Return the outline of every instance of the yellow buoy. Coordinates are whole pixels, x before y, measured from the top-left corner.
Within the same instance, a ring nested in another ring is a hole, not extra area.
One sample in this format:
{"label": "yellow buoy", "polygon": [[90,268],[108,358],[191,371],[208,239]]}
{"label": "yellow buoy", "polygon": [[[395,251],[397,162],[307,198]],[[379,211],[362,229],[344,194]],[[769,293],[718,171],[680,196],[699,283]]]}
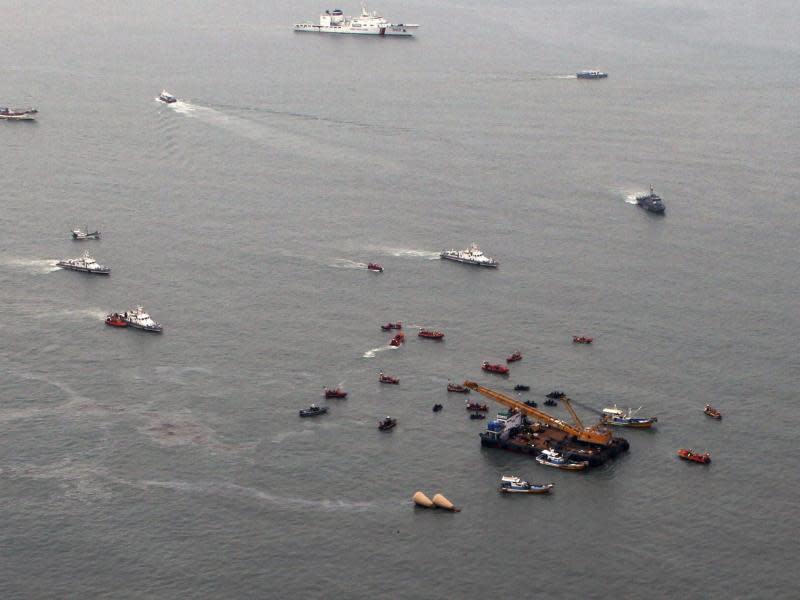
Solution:
{"label": "yellow buoy", "polygon": [[456,512],[461,511],[453,505],[447,498],[440,494],[435,494],[432,501],[434,505],[445,510]]}
{"label": "yellow buoy", "polygon": [[421,491],[417,491],[413,496],[412,499],[416,505],[421,507],[428,508],[432,508],[435,506],[433,501],[429,498]]}

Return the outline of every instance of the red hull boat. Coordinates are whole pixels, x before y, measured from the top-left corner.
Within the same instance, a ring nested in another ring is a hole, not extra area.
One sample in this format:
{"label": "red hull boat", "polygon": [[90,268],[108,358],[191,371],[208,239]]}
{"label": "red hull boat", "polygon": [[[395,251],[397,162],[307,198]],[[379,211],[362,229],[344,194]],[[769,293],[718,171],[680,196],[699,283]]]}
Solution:
{"label": "red hull boat", "polygon": [[506,362],[509,363],[519,361],[523,358],[522,357],[521,353],[517,351],[507,357]]}
{"label": "red hull boat", "polygon": [[573,336],[573,343],[584,344],[592,344],[593,340],[593,338],[584,336]]}
{"label": "red hull boat", "polygon": [[422,329],[418,334],[418,336],[423,338],[440,340],[443,339],[445,334],[441,332],[433,330]]}
{"label": "red hull boat", "polygon": [[473,403],[466,403],[466,410],[473,411],[487,412],[489,407],[485,404]]}
{"label": "red hull boat", "polygon": [[509,372],[508,367],[498,364],[491,364],[485,361],[482,365],[482,370],[492,373],[501,374],[508,374]]}
{"label": "red hull boat", "polygon": [[335,398],[342,399],[347,397],[347,393],[340,388],[332,389],[325,388],[324,394],[325,398]]}
{"label": "red hull boat", "polygon": [[405,339],[404,333],[400,332],[394,336],[390,342],[390,346],[397,347],[404,343]]}
{"label": "red hull boat", "polygon": [[709,416],[715,419],[720,420],[722,417],[721,413],[710,405],[706,405],[704,409],[704,413]]}
{"label": "red hull boat", "polygon": [[402,326],[401,322],[393,323],[391,323],[391,322],[381,326],[382,331],[401,330]]}
{"label": "red hull boat", "polygon": [[707,453],[696,453],[689,449],[680,449],[678,452],[678,456],[682,459],[703,464],[709,464],[711,461],[711,456]]}
{"label": "red hull boat", "polygon": [[380,264],[376,263],[369,263],[367,267],[368,270],[375,272],[383,272],[383,268]]}
{"label": "red hull boat", "polygon": [[389,384],[395,384],[395,385],[399,384],[399,380],[400,379],[389,376],[386,375],[381,372],[379,375],[379,381],[380,383]]}
{"label": "red hull boat", "polygon": [[114,313],[107,316],[105,320],[105,323],[110,326],[123,328],[128,326],[128,324],[122,317],[122,316],[117,313]]}

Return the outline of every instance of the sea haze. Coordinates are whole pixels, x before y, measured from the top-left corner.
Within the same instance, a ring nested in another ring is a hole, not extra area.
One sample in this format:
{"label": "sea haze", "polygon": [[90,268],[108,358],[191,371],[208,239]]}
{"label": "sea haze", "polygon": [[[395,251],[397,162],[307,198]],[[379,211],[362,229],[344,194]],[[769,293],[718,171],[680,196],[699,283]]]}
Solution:
{"label": "sea haze", "polygon": [[[388,0],[372,7],[392,20],[422,24],[414,40],[295,34],[290,26],[335,6],[254,0],[115,3],[0,1],[2,47],[0,105],[39,107],[36,123],[0,123],[3,162],[0,224],[0,520],[3,524],[0,596],[8,598],[481,598],[492,596],[711,598],[792,596],[799,474],[796,467],[798,220],[800,9],[794,1],[438,2]],[[631,450],[621,459],[583,475],[546,469],[527,457],[479,447],[484,422],[468,420],[461,395],[445,393],[446,383],[470,378],[505,392],[522,382],[538,402],[552,389],[566,390],[587,423],[613,403],[659,417],[655,431],[625,431]],[[141,304],[165,327],[162,336],[105,327],[103,315]],[[502,265],[483,271],[437,259],[442,248],[462,248],[475,240]],[[496,491],[502,473],[556,485],[548,497],[504,497]],[[114,270],[109,278],[93,278],[53,266],[85,249]],[[413,510],[410,499],[416,490],[444,494],[464,510],[457,515]],[[317,419],[299,419],[297,410],[322,400],[322,387],[341,383],[350,395]],[[500,361],[517,348],[525,355],[506,379],[480,373],[482,360]],[[659,219],[629,202],[653,184],[668,211]],[[392,351],[380,323],[402,320],[409,341]],[[712,453],[709,467],[678,461],[681,446]],[[83,225],[103,231],[100,242],[73,243],[69,230]],[[444,342],[419,340],[414,325],[442,329]],[[580,69],[603,69],[609,79],[583,82],[573,76]],[[375,425],[386,414],[398,418],[398,428],[382,434]],[[154,100],[164,87],[181,100],[170,107]],[[701,414],[707,402],[724,412],[720,423]],[[378,371],[401,378],[400,386],[379,386]],[[572,334],[594,335],[593,346],[572,345]],[[382,275],[363,268],[370,260],[384,264]]]}

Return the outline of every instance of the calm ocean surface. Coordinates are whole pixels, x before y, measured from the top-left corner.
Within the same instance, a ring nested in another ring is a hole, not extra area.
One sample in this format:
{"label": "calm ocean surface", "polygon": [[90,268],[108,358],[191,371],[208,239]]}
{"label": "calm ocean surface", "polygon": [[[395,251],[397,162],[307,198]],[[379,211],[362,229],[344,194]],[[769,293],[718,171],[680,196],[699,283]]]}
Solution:
{"label": "calm ocean surface", "polygon": [[[0,288],[0,598],[673,598],[796,598],[798,376],[798,202],[800,151],[800,7],[789,1],[437,2],[387,0],[373,7],[390,19],[422,24],[416,39],[381,39],[295,34],[290,26],[334,5],[247,0],[117,3],[0,1],[3,60],[0,69],[0,104],[39,107],[36,123],[1,123]],[[481,422],[467,419],[460,396],[445,394],[447,379],[473,378],[502,391],[525,382],[536,400],[552,389],[566,389],[587,421],[613,402],[659,416],[655,431],[622,431],[632,448],[622,459],[582,475],[543,468],[527,457],[480,448]],[[163,336],[107,328],[102,316],[140,303],[166,327]],[[448,336],[440,345],[415,338],[392,352],[379,325],[390,320],[442,329]],[[442,247],[465,247],[474,240],[502,263],[493,273],[438,260]],[[504,472],[557,485],[549,497],[502,497],[495,488]],[[322,386],[342,383],[351,395],[320,418],[299,420],[297,410],[321,399]],[[52,267],[87,248],[114,272],[96,279]],[[414,491],[442,492],[464,510],[456,515],[414,511],[409,500]],[[658,219],[625,201],[652,184],[665,200],[668,214]],[[517,348],[525,355],[507,380],[480,374],[482,360],[500,360]],[[712,452],[709,468],[677,461],[680,446]],[[100,228],[104,239],[80,245],[68,239],[72,226]],[[578,81],[570,75],[593,67],[611,73],[605,81]],[[387,413],[400,419],[395,431],[380,434],[375,423]],[[183,100],[170,107],[153,100],[163,87]],[[709,401],[726,415],[716,423],[700,412]],[[400,377],[401,386],[379,386],[379,370]],[[595,336],[594,346],[572,346],[574,332]],[[362,268],[368,260],[384,264],[381,276]]]}

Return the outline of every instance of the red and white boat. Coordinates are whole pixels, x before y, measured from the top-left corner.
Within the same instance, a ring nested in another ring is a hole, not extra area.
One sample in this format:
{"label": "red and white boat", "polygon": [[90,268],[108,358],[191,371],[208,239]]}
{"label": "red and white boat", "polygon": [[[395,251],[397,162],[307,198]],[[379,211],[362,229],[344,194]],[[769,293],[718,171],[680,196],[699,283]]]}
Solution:
{"label": "red and white boat", "polygon": [[716,409],[711,406],[712,405],[707,404],[704,409],[704,413],[709,416],[715,419],[719,420],[722,418],[722,414]]}
{"label": "red and white boat", "polygon": [[509,363],[519,361],[522,359],[522,355],[518,350],[507,357],[506,362]]}
{"label": "red and white boat", "polygon": [[501,374],[509,374],[509,368],[503,365],[499,364],[491,364],[487,362],[482,362],[482,370],[492,373]]}
{"label": "red and white boat", "polygon": [[379,382],[386,384],[395,384],[395,385],[399,384],[399,379],[386,375],[382,371],[379,374]]}
{"label": "red and white boat", "polygon": [[678,456],[682,459],[703,464],[709,464],[711,460],[710,454],[706,453],[696,453],[689,449],[680,449],[678,452]]}
{"label": "red and white boat", "polygon": [[127,321],[118,313],[111,313],[105,318],[105,323],[110,326],[123,328],[128,326]]}
{"label": "red and white boat", "polygon": [[584,344],[592,344],[593,342],[593,338],[584,336],[573,336],[573,343]]}
{"label": "red and white boat", "polygon": [[394,336],[390,342],[390,346],[397,347],[404,343],[405,339],[404,332],[400,332]]}
{"label": "red and white boat", "polygon": [[324,393],[325,398],[332,398],[343,399],[347,397],[347,392],[343,391],[340,387],[334,388],[336,389],[325,388]]}
{"label": "red and white boat", "polygon": [[380,264],[371,262],[367,264],[367,269],[374,272],[383,272],[383,268]]}
{"label": "red and white boat", "polygon": [[392,323],[390,322],[386,324],[381,326],[382,331],[401,330],[402,328],[402,323],[400,322]]}
{"label": "red and white boat", "polygon": [[430,339],[440,340],[444,338],[445,334],[442,332],[434,330],[422,329],[418,332],[418,337]]}

